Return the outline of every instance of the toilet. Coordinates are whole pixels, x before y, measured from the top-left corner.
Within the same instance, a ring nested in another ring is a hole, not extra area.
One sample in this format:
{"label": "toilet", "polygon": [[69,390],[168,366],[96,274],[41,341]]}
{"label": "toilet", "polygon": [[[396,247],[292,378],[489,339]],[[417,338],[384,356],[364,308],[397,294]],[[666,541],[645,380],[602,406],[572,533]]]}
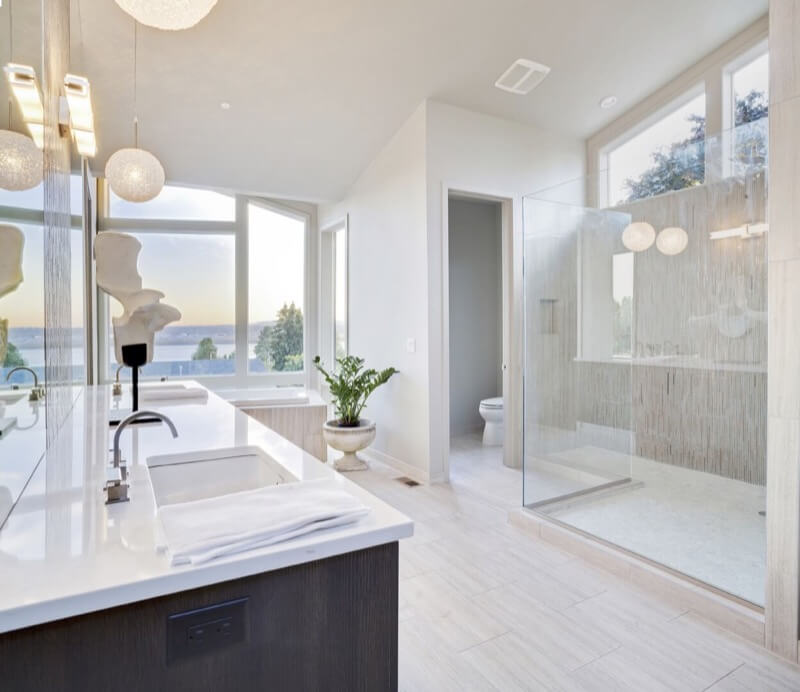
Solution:
{"label": "toilet", "polygon": [[504,441],[503,410],[503,397],[494,397],[481,400],[479,407],[479,412],[485,423],[483,435],[483,446],[502,446]]}

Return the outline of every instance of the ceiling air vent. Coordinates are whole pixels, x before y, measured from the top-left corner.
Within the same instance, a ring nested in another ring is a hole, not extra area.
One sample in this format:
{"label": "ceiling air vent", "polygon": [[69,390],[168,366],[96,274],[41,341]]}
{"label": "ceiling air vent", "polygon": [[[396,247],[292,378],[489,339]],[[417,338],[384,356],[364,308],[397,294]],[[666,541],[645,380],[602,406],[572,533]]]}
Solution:
{"label": "ceiling air vent", "polygon": [[543,81],[550,71],[550,67],[527,59],[518,59],[511,65],[495,83],[496,87],[514,94],[525,95]]}

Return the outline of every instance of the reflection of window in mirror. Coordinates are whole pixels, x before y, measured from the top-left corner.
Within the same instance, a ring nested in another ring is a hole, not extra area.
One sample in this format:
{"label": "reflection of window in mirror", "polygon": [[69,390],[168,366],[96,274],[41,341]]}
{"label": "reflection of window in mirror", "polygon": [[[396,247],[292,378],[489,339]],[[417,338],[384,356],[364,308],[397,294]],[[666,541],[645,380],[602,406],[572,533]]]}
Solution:
{"label": "reflection of window in mirror", "polygon": [[633,335],[632,331],[633,275],[634,252],[625,252],[612,255],[612,292],[614,304],[613,325],[613,342],[612,357],[617,358],[630,358],[632,354]]}

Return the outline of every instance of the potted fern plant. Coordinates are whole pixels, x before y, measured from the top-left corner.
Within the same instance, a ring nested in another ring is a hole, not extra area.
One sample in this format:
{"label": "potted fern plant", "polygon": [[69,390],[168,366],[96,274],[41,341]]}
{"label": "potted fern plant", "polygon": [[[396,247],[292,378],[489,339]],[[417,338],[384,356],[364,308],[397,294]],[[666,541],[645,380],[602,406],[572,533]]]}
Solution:
{"label": "potted fern plant", "polygon": [[364,359],[349,355],[336,360],[339,367],[333,372],[328,372],[322,364],[319,355],[314,360],[314,364],[325,380],[329,388],[336,417],[323,425],[323,436],[327,444],[336,450],[343,452],[343,456],[335,461],[334,466],[338,471],[350,471],[367,469],[369,465],[356,454],[374,442],[376,431],[375,423],[360,417],[368,398],[376,388],[384,384],[398,371],[392,367],[380,371],[364,368]]}

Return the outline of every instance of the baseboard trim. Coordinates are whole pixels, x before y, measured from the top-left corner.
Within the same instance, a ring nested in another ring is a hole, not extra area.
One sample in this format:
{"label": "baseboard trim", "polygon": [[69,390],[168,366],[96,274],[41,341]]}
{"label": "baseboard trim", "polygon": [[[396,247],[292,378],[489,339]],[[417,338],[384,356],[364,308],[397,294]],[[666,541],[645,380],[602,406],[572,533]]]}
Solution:
{"label": "baseboard trim", "polygon": [[429,484],[431,481],[429,473],[422,469],[415,467],[392,456],[375,449],[369,448],[358,453],[368,461],[373,460],[382,463],[400,472],[404,475],[422,484]]}
{"label": "baseboard trim", "polygon": [[682,606],[716,625],[763,647],[765,642],[765,626],[763,609],[657,564],[595,538],[580,531],[525,508],[509,512],[509,523],[582,558],[596,566],[639,588],[652,592]]}

